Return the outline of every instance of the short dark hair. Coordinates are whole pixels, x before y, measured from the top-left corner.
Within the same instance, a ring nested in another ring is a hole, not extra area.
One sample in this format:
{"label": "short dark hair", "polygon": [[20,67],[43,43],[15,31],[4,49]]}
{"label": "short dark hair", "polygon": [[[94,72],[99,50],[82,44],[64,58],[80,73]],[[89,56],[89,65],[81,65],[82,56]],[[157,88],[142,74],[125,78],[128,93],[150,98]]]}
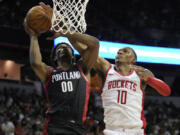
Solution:
{"label": "short dark hair", "polygon": [[132,50],[132,51],[137,62],[137,55],[134,49],[130,47],[126,47],[129,48]]}
{"label": "short dark hair", "polygon": [[64,44],[70,47],[72,51],[72,55],[74,56],[74,51],[70,44],[69,44],[65,42],[60,42],[62,43],[58,43],[53,49],[52,47],[51,54],[50,58],[51,64],[53,67],[57,67],[58,65],[57,64],[57,60],[54,59],[54,58],[56,54],[56,50],[58,47],[59,46],[63,44]]}
{"label": "short dark hair", "polygon": [[137,62],[137,55],[135,51],[133,51],[135,50],[131,48],[132,51],[135,57],[135,58]]}

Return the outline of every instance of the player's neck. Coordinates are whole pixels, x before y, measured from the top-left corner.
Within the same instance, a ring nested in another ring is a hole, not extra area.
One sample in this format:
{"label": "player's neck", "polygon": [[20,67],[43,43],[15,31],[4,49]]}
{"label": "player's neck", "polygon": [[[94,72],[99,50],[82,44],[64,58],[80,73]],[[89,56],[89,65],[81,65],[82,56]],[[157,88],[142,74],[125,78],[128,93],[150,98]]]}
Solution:
{"label": "player's neck", "polygon": [[122,65],[115,65],[115,69],[116,71],[121,73],[125,75],[128,75],[131,71],[131,69],[129,65],[124,64]]}
{"label": "player's neck", "polygon": [[72,63],[62,62],[58,62],[58,65],[63,67],[64,70],[68,70],[72,65]]}

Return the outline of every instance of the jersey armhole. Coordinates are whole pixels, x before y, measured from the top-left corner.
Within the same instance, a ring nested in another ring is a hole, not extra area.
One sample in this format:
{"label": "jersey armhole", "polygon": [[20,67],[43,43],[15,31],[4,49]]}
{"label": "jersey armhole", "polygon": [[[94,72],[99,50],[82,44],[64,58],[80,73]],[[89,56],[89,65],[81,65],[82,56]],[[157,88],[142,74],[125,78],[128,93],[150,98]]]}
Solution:
{"label": "jersey armhole", "polygon": [[86,82],[89,86],[90,84],[88,80],[84,74],[81,66],[77,64],[76,65],[78,69],[79,69],[81,74],[83,78]]}
{"label": "jersey armhole", "polygon": [[50,81],[52,75],[53,67],[50,67],[49,71],[46,82],[45,83],[45,87],[47,87]]}
{"label": "jersey armhole", "polygon": [[100,89],[100,94],[101,94],[105,84],[107,77],[107,75],[112,66],[111,64],[106,71],[105,73],[105,77],[104,78],[102,87]]}
{"label": "jersey armhole", "polygon": [[46,97],[46,98],[49,103],[49,98],[47,88],[51,79],[53,69],[54,68],[50,67],[48,75],[47,80],[44,86],[44,90]]}

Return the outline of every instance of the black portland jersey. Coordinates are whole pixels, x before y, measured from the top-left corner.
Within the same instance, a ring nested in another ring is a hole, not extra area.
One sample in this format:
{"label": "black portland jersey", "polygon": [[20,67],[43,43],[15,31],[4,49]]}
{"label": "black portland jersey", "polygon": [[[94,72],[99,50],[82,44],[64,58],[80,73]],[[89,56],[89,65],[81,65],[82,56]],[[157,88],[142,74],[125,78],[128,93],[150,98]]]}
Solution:
{"label": "black portland jersey", "polygon": [[85,122],[86,118],[87,109],[89,97],[89,90],[90,86],[82,71],[81,67],[77,65],[73,65],[71,68],[66,71],[61,66],[55,69],[51,68],[50,67],[50,72],[48,77],[48,81],[47,81],[45,90],[47,98],[49,102],[50,108],[49,106],[49,111],[48,113],[50,117],[53,117],[58,120],[58,119],[73,120],[81,122]]}

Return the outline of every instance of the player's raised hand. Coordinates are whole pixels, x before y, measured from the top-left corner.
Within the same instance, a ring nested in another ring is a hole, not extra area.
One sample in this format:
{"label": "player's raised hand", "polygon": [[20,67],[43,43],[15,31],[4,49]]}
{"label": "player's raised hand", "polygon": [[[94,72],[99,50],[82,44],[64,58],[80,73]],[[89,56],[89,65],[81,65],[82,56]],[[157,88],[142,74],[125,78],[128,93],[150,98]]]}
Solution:
{"label": "player's raised hand", "polygon": [[39,36],[41,34],[37,33],[27,26],[26,19],[25,17],[24,21],[23,26],[24,24],[24,28],[27,34],[29,34],[29,36]]}
{"label": "player's raised hand", "polygon": [[46,5],[45,3],[41,2],[39,4],[44,10],[47,16],[49,16],[50,20],[51,18],[52,20],[53,10],[50,6],[51,5]]}

